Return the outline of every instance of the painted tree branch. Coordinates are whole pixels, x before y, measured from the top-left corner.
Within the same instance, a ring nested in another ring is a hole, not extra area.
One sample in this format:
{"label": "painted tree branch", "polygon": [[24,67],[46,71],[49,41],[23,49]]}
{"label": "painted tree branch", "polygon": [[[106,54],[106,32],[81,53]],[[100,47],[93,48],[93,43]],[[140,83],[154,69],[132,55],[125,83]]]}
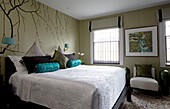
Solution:
{"label": "painted tree branch", "polygon": [[[8,13],[6,13],[5,8],[5,3],[3,0],[1,4],[0,3],[0,7],[3,12],[8,19],[10,23],[11,31],[11,36],[9,37],[13,38],[13,25],[12,20],[9,15],[11,11],[15,10],[16,8],[21,6],[24,2],[24,0],[23,0],[21,4],[13,6],[12,2],[10,1],[12,0],[9,0],[9,3],[12,7],[13,8],[9,9]],[[0,52],[0,54],[4,53],[10,45],[9,43],[3,50],[4,51]],[[2,3],[4,4],[4,8],[2,7]],[[14,4],[15,4],[15,0],[14,0]]]}
{"label": "painted tree branch", "polygon": [[[51,32],[54,38],[54,34],[52,30],[52,29],[46,20],[40,15],[39,15],[37,11],[39,10],[40,6],[39,4],[37,9],[33,11],[29,11],[25,10],[20,7],[18,8],[21,10],[26,13],[32,13],[30,14],[34,13],[46,23]],[[33,20],[34,20],[34,19],[33,18]],[[35,24],[35,21],[34,22]]]}
{"label": "painted tree branch", "polygon": [[1,6],[4,2],[4,0],[2,0],[2,2],[0,4]]}
{"label": "painted tree branch", "polygon": [[[23,6],[23,4],[25,0],[24,0],[18,5],[16,5],[9,10],[7,14],[8,15],[9,15],[11,11],[15,10],[15,8],[20,7],[22,4]],[[15,3],[15,0],[14,1]]]}
{"label": "painted tree branch", "polygon": [[8,14],[7,14],[1,5],[0,6],[0,7],[8,19],[10,23],[11,27],[11,38],[13,38],[13,26],[12,21]]}
{"label": "painted tree branch", "polygon": [[[68,20],[66,15],[59,13],[61,12],[56,11],[55,16],[55,18],[54,23],[52,19],[51,20],[52,15],[51,17],[48,11],[50,11],[49,10],[48,6],[46,6],[37,2],[36,0],[2,0],[2,2],[0,2],[0,12],[3,12],[5,17],[6,18],[10,21],[9,22],[11,28],[11,32],[10,37],[13,38],[14,36],[14,31],[16,28],[16,32],[18,39],[18,44],[14,46],[13,50],[14,48],[15,50],[18,45],[19,45],[20,37],[20,31],[21,23],[23,24],[24,28],[24,30],[26,30],[25,23],[26,18],[25,17],[23,13],[22,15],[22,12],[30,14],[32,18],[31,18],[35,27],[36,37],[40,44],[40,47],[42,42],[40,37],[38,24],[37,23],[41,21],[42,21],[46,24],[46,28],[45,30],[50,32],[52,37],[55,39],[53,40],[55,44],[59,42],[61,46],[65,40],[67,40],[69,39],[68,34]],[[30,10],[24,9],[24,7],[22,7],[22,5],[28,3],[29,1]],[[10,16],[12,12],[14,12],[16,13],[11,15],[13,15],[17,18],[14,21],[16,22],[13,22],[13,20],[11,16]],[[4,53],[10,45],[7,45],[1,53],[3,52]],[[66,34],[66,36],[65,38],[61,36],[65,36],[62,34]],[[9,8],[5,8],[6,5]],[[18,50],[19,52],[19,48],[18,46]],[[41,25],[40,23],[39,25]],[[60,36],[62,37],[59,37]]]}
{"label": "painted tree branch", "polygon": [[9,0],[9,2],[11,6],[12,8],[13,6],[13,5],[11,1],[12,0]]}

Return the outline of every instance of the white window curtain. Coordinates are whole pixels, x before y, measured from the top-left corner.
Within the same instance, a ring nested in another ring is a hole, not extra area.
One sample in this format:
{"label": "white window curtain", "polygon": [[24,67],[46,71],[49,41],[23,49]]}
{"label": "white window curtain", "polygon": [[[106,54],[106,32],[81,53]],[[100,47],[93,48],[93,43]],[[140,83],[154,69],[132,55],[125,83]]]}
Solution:
{"label": "white window curtain", "polygon": [[165,22],[168,20],[170,20],[170,8],[163,8],[165,9],[161,9],[157,10],[157,22],[159,22],[159,46],[160,50],[159,48],[160,60],[160,67],[166,67],[166,45],[164,44],[166,44],[165,40],[166,42],[165,37],[166,39],[165,34]]}
{"label": "white window curtain", "polygon": [[160,58],[160,67],[165,67],[166,59],[166,53],[165,40],[165,21],[161,22],[159,24],[159,46],[160,50],[159,48]]}

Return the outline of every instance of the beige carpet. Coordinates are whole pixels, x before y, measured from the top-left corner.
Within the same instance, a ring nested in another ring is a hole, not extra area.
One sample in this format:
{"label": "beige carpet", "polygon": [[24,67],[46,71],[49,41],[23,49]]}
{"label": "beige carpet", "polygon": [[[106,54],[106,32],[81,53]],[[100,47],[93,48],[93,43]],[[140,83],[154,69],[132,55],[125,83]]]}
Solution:
{"label": "beige carpet", "polygon": [[126,99],[126,97],[124,101],[119,108],[120,109],[170,109],[170,95],[168,96],[163,96],[159,95],[158,97],[158,95],[156,96],[142,92],[138,91],[133,91],[132,95],[131,96],[133,102],[127,102]]}

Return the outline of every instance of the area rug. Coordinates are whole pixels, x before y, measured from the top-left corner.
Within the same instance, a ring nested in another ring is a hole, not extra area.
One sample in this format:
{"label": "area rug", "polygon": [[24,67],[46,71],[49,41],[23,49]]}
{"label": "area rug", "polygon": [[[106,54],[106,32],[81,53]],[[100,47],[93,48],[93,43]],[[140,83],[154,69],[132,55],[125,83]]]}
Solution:
{"label": "area rug", "polygon": [[154,96],[156,95],[147,94],[139,91],[133,91],[132,96],[131,94],[131,98],[133,102],[127,102],[125,97],[125,99],[120,106],[119,109],[170,109],[170,95],[168,96],[158,95]]}

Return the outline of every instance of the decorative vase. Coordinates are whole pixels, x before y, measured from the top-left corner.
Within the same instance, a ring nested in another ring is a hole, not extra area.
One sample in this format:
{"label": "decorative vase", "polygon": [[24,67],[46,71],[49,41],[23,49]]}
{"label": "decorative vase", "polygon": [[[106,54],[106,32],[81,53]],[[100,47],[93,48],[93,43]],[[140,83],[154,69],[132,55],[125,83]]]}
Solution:
{"label": "decorative vase", "polygon": [[163,70],[161,71],[160,72],[160,80],[161,90],[162,94],[167,95],[169,94],[169,72],[167,70]]}

